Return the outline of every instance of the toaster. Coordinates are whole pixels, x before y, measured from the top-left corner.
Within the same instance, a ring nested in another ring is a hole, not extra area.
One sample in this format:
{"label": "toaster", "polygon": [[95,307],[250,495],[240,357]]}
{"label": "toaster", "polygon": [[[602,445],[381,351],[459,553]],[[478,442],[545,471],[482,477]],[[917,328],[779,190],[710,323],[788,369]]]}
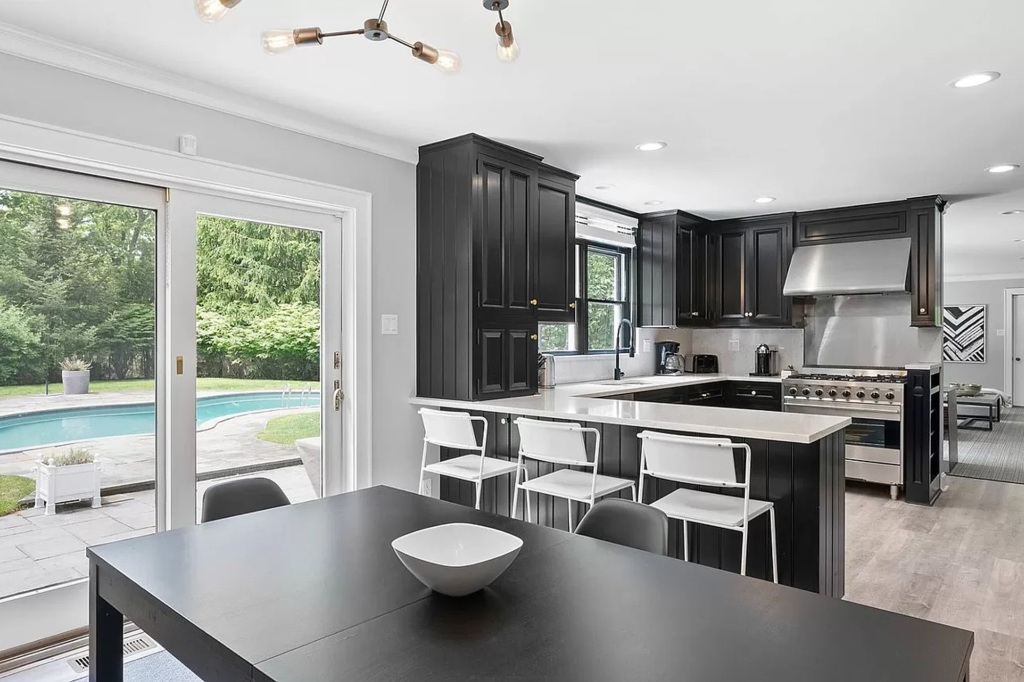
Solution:
{"label": "toaster", "polygon": [[715,374],[719,372],[719,367],[718,356],[711,354],[694,354],[689,357],[689,365],[686,370],[688,373],[703,374]]}

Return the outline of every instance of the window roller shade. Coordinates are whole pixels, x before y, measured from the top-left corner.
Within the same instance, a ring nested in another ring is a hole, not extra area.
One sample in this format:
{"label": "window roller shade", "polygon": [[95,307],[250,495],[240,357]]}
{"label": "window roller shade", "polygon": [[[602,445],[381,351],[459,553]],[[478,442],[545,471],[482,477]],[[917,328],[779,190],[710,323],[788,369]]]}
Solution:
{"label": "window roller shade", "polygon": [[576,203],[576,235],[577,239],[620,247],[636,248],[635,235],[638,224],[638,220],[586,204]]}

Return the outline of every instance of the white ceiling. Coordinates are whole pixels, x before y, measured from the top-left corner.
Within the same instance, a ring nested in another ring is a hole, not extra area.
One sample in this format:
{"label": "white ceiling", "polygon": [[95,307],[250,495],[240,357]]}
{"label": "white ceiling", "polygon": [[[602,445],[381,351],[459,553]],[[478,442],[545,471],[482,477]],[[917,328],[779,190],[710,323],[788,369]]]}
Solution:
{"label": "white ceiling", "polygon": [[[348,36],[272,58],[258,47],[261,29],[320,25],[325,31],[355,28],[379,10],[378,0],[245,0],[219,24],[209,26],[195,17],[192,0],[3,0],[0,21],[255,100],[283,106],[346,130],[367,131],[412,160],[418,145],[473,131],[543,154],[549,162],[580,173],[579,193],[639,211],[678,208],[712,218],[848,205],[940,193],[954,202],[947,214],[947,271],[955,275],[1024,271],[1024,215],[1002,216],[1000,211],[1024,207],[1024,171],[996,176],[982,171],[995,163],[1024,163],[1024,53],[1020,41],[1024,2],[1011,0],[730,0],[721,2],[512,0],[507,13],[522,47],[522,58],[510,66],[494,59],[494,16],[476,0],[392,0],[386,17],[394,34],[460,52],[465,63],[460,76],[445,76],[411,57],[403,47]],[[1002,79],[974,90],[956,90],[946,85],[955,77],[982,70],[1002,71]],[[669,148],[644,155],[633,148],[645,140],[667,140]],[[779,197],[766,209],[751,200],[764,195]],[[595,184],[614,183],[615,189],[598,192]],[[643,204],[653,198],[665,202],[656,209]]]}

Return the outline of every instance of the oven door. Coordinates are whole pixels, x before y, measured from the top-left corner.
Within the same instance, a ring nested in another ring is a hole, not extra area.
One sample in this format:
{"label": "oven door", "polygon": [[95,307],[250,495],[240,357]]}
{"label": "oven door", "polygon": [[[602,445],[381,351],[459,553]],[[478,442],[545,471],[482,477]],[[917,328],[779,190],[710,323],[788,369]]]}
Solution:
{"label": "oven door", "polygon": [[902,465],[902,442],[903,438],[900,408],[881,405],[869,405],[842,403],[799,401],[790,400],[784,403],[784,411],[803,414],[817,414],[831,416],[844,416],[852,418],[852,424],[845,430],[846,458],[852,460],[897,465]]}

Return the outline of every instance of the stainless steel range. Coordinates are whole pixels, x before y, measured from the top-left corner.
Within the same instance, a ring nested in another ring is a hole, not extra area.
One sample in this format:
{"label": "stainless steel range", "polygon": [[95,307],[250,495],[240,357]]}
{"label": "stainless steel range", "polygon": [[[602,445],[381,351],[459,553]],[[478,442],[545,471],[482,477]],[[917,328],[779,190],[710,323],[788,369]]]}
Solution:
{"label": "stainless steel range", "polygon": [[786,412],[850,417],[854,421],[846,431],[846,478],[889,485],[892,498],[897,500],[899,489],[903,484],[904,403],[905,373],[880,373],[842,370],[836,373],[808,374],[795,374],[783,379],[783,405]]}

